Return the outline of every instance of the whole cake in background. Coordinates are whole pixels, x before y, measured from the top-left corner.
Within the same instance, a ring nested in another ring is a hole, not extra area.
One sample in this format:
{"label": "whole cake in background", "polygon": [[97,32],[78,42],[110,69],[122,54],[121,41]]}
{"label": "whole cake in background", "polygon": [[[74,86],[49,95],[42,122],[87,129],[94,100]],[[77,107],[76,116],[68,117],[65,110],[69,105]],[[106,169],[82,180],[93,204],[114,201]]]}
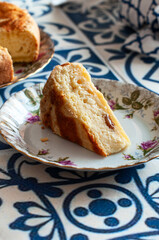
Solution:
{"label": "whole cake in background", "polygon": [[98,91],[92,82],[89,74],[82,64],[76,63],[65,63],[65,64],[56,66],[52,72],[43,89],[43,97],[40,104],[41,115],[41,119],[44,125],[51,128],[53,132],[62,137],[78,144],[103,156],[107,156],[120,151],[127,147],[131,142],[109,106],[102,93]]}
{"label": "whole cake in background", "polygon": [[0,2],[0,45],[7,48],[12,57],[14,63],[15,62],[31,62],[36,60],[38,56],[39,52],[40,37],[39,30],[38,26],[34,20],[26,10],[22,10],[22,9],[12,4],[4,2]]}
{"label": "whole cake in background", "polygon": [[[0,46],[1,46],[8,49],[9,54],[10,54],[13,61],[14,62],[32,62],[36,60],[37,60],[39,54],[40,38],[40,34],[39,29],[36,23],[29,13],[25,10],[24,10],[13,4],[5,2],[0,2]],[[0,75],[0,85],[2,82],[5,83],[10,82],[12,78],[11,77],[5,78],[5,81]]]}

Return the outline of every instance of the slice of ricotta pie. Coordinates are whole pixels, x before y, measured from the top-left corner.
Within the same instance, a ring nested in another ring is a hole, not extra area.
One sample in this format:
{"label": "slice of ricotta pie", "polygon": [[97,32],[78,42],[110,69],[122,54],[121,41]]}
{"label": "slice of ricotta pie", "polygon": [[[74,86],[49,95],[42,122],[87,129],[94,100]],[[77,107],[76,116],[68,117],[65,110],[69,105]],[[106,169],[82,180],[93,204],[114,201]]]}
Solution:
{"label": "slice of ricotta pie", "polygon": [[103,156],[107,156],[120,151],[127,147],[131,142],[109,106],[102,93],[98,91],[92,82],[89,74],[82,64],[76,63],[65,63],[65,64],[56,66],[52,72],[43,89],[43,97],[40,104],[41,115],[41,119],[44,125],[51,128],[54,133],[62,137],[80,145]]}

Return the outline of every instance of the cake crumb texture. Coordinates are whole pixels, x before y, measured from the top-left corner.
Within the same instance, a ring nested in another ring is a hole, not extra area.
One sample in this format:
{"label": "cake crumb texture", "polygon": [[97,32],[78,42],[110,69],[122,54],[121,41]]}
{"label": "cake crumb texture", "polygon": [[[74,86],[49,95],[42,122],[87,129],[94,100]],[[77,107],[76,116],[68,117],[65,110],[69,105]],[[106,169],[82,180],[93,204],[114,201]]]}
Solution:
{"label": "cake crumb texture", "polygon": [[4,83],[12,82],[14,78],[14,74],[12,58],[11,58],[10,54],[9,54],[7,49],[0,46],[0,84],[6,84]]}
{"label": "cake crumb texture", "polygon": [[65,64],[56,66],[52,72],[43,89],[43,97],[40,104],[41,114],[41,119],[44,125],[51,128],[53,132],[62,137],[80,145],[103,156],[107,156],[120,151],[127,147],[131,142],[109,106],[102,93],[98,91],[92,82],[89,74],[82,64],[78,63],[65,63]]}

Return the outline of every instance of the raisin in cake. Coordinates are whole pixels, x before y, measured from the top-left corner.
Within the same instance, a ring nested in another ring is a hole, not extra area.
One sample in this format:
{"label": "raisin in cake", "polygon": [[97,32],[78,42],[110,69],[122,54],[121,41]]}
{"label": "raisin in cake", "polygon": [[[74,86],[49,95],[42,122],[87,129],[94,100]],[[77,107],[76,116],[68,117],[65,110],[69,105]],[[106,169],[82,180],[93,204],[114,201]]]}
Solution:
{"label": "raisin in cake", "polygon": [[4,2],[0,2],[0,45],[7,48],[13,60],[13,62],[31,62],[36,60],[38,56],[39,52],[39,48],[40,38],[39,29],[35,21],[34,20],[26,10],[22,10],[22,9],[10,3]]}
{"label": "raisin in cake", "polygon": [[13,64],[10,54],[9,54],[7,49],[2,47],[0,47],[0,84],[4,84],[12,81],[14,76],[13,65]]}
{"label": "raisin in cake", "polygon": [[51,128],[54,133],[62,137],[78,144],[103,156],[107,156],[120,151],[127,147],[130,143],[130,141],[108,104],[101,92],[98,91],[92,82],[89,74],[82,64],[76,63],[65,63],[65,64],[56,66],[52,72],[43,89],[43,97],[40,104],[41,112],[41,119],[44,125]]}

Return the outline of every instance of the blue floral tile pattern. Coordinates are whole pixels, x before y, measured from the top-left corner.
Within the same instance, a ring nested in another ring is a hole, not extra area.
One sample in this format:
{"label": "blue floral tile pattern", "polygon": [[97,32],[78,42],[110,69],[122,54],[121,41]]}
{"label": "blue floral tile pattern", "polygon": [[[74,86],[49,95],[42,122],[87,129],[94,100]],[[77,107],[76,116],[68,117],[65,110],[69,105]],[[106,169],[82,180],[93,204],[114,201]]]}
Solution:
{"label": "blue floral tile pattern", "polygon": [[[74,7],[70,4],[65,5],[63,8],[65,12],[72,21],[76,23],[83,34],[88,38],[90,45],[94,44],[93,45],[103,58],[106,65],[110,66],[114,73],[117,73],[118,78],[123,81],[132,82],[141,86],[149,89],[157,93],[159,79],[159,75],[158,58],[147,57],[146,55],[139,54],[135,52],[129,50],[124,47],[124,42],[130,35],[134,33],[134,30],[128,25],[123,24],[120,20],[119,13],[119,5],[117,0],[108,2],[104,0],[99,6],[94,7],[85,13],[81,13],[80,6],[79,4],[74,4]],[[126,5],[130,1],[125,1]],[[153,2],[156,4],[156,1]],[[140,68],[137,67],[140,66]]]}
{"label": "blue floral tile pattern", "polygon": [[[0,239],[59,240],[142,240],[159,240],[159,181],[158,164],[159,158],[139,166],[118,171],[100,172],[70,171],[41,164],[26,157],[9,146],[0,135]],[[45,82],[54,66],[69,61],[79,61],[87,68],[93,77],[130,82],[146,88],[159,94],[159,60],[132,52],[122,48],[124,40],[134,31],[129,27],[118,21],[118,1],[114,0],[109,2],[105,1],[85,12],[81,12],[82,6],[76,3],[69,3],[57,8],[52,7],[50,1],[35,0],[27,1],[16,0],[12,2],[28,10],[35,19],[41,28],[49,34],[55,45],[55,54],[49,64],[39,72],[27,79],[5,88],[0,88],[0,106],[13,94],[36,83]]]}

